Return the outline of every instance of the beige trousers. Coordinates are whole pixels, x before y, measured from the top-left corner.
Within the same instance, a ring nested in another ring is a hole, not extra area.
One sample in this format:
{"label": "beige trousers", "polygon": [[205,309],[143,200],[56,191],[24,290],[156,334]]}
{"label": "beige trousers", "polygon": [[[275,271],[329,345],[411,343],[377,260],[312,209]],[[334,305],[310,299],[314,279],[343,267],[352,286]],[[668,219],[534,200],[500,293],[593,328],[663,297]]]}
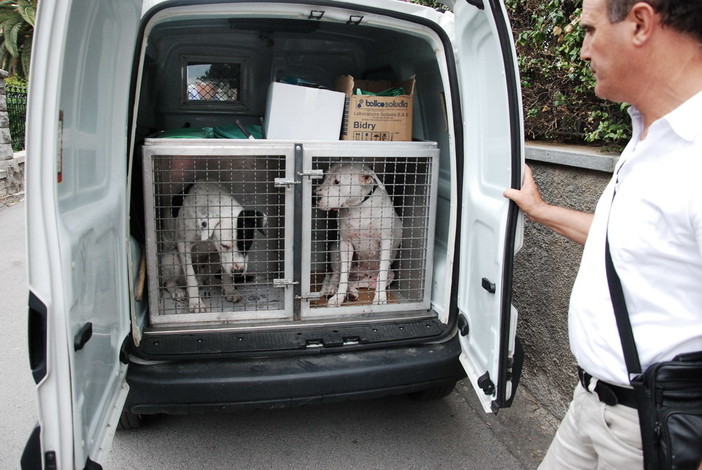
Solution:
{"label": "beige trousers", "polygon": [[589,392],[578,383],[571,403],[566,415],[560,425],[539,470],[591,469],[606,470],[637,470],[643,468],[643,456],[641,448],[641,440],[637,410],[623,405],[610,406],[600,402],[596,394]]}

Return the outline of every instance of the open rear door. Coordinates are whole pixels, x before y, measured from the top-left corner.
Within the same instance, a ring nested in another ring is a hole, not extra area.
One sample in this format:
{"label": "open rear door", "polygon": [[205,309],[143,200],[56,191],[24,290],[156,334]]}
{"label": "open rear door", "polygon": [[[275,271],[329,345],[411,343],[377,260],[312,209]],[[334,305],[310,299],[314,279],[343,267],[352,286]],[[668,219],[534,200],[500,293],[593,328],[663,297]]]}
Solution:
{"label": "open rear door", "polygon": [[30,295],[29,310],[30,360],[37,387],[40,421],[28,443],[22,466],[42,463],[42,468],[100,468],[93,465],[110,443],[127,391],[124,381],[127,366],[120,361],[120,349],[129,332],[129,309],[127,259],[127,131],[130,84],[135,41],[141,13],[141,0],[98,1],[90,0],[52,0],[39,2],[33,49],[27,132],[27,221]]}
{"label": "open rear door", "polygon": [[463,122],[463,173],[461,217],[459,236],[459,273],[457,287],[458,322],[463,353],[460,359],[486,411],[490,412],[510,405],[521,365],[521,352],[515,342],[517,311],[511,306],[513,258],[516,248],[521,242],[523,224],[516,206],[501,195],[507,187],[521,187],[521,171],[523,163],[523,130],[519,81],[514,45],[503,3],[498,0],[457,0],[453,6],[456,19],[457,63]]}

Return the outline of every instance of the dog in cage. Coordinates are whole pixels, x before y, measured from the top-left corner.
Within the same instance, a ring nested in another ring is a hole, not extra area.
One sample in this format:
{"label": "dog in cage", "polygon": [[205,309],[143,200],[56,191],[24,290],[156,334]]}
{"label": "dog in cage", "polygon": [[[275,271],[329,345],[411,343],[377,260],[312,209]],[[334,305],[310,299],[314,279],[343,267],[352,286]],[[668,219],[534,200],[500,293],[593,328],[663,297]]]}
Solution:
{"label": "dog in cage", "polygon": [[[199,293],[201,284],[212,284],[214,276],[221,276],[222,289],[227,301],[237,302],[242,299],[234,287],[233,276],[246,273],[248,262],[248,256],[256,231],[265,234],[264,230],[267,224],[267,217],[260,211],[244,209],[225,187],[217,183],[209,182],[196,182],[186,188],[182,197],[182,206],[173,208],[175,219],[175,245],[177,249],[178,261],[171,264],[172,268],[166,274],[165,285],[174,300],[184,300],[187,295],[190,313],[205,313],[207,308]],[[161,262],[165,272],[169,253],[165,253]],[[185,293],[177,287],[184,277],[186,288]]]}
{"label": "dog in cage", "polygon": [[393,281],[395,274],[391,267],[396,257],[402,238],[402,222],[384,185],[372,169],[360,163],[338,163],[331,166],[325,175],[322,183],[316,190],[318,208],[325,211],[338,211],[338,241],[334,242],[330,251],[331,272],[326,275],[320,292],[321,296],[331,296],[327,301],[327,306],[338,307],[347,299],[357,300],[359,288],[374,288],[373,305],[380,305],[388,303],[387,287]]}

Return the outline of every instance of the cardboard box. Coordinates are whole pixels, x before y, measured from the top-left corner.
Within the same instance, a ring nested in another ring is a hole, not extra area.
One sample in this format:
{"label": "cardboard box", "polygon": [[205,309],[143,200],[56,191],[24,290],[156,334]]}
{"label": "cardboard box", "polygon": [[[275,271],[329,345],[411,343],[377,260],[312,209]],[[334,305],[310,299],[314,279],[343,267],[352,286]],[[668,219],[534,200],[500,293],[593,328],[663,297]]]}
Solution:
{"label": "cardboard box", "polygon": [[[400,82],[360,80],[356,80],[350,75],[337,78],[335,86],[337,90],[343,91],[347,95],[342,124],[341,139],[347,140],[412,141],[412,135],[413,95],[415,82],[414,76],[407,80]],[[354,94],[357,89],[375,93],[401,86],[406,94],[395,96],[358,95]]]}
{"label": "cardboard box", "polygon": [[304,140],[339,140],[345,95],[341,92],[274,82],[269,87],[264,121],[265,135],[267,139]]}

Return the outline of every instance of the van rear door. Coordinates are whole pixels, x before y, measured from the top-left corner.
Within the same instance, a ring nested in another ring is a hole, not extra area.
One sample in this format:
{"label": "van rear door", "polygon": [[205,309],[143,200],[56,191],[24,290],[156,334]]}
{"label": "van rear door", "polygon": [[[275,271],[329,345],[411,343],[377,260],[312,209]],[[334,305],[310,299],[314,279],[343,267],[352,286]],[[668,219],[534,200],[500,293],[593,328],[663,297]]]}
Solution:
{"label": "van rear door", "polygon": [[124,382],[127,366],[120,361],[120,348],[130,331],[127,261],[127,130],[132,64],[142,5],[140,0],[121,0],[117,2],[96,2],[92,0],[56,0],[39,2],[33,49],[27,129],[26,187],[30,301],[30,361],[37,388],[40,420],[27,449],[48,468],[84,468],[98,459],[114,429],[127,393]]}
{"label": "van rear door", "polygon": [[521,217],[515,205],[502,196],[506,187],[521,187],[521,170],[523,163],[523,130],[519,79],[514,46],[503,2],[496,0],[456,1],[452,7],[455,15],[456,64],[463,122],[463,158],[460,218],[458,238],[459,270],[456,295],[459,335],[463,351],[460,359],[486,412],[511,405],[521,364],[521,353],[515,341],[517,313],[511,304],[513,257],[521,242],[522,230]]}

